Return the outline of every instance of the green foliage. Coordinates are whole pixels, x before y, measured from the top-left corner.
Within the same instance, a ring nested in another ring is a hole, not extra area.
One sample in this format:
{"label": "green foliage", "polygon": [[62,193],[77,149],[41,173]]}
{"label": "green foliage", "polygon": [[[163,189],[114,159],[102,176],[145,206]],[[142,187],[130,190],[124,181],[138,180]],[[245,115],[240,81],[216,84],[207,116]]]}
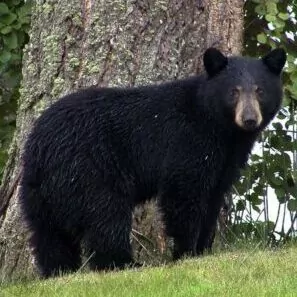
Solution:
{"label": "green foliage", "polygon": [[17,100],[19,95],[18,90],[20,84],[21,76],[22,50],[25,44],[28,40],[28,32],[30,21],[31,1],[11,0],[0,2],[0,84],[0,180],[7,157],[7,149],[15,127],[16,107]]}
{"label": "green foliage", "polygon": [[[286,209],[291,212],[292,224],[296,218],[297,204],[297,170],[296,165],[297,133],[296,121],[297,117],[296,105],[297,101],[297,37],[296,33],[297,25],[296,19],[297,15],[297,1],[265,0],[245,1],[245,18],[244,53],[253,56],[261,56],[265,54],[271,49],[278,47],[284,48],[287,53],[287,63],[283,77],[284,85],[284,102],[283,107],[276,120],[262,135],[262,150],[257,154],[252,155],[250,167],[243,172],[243,178],[236,184],[238,199],[234,208],[235,222],[241,226],[233,226],[234,230],[245,228],[252,223],[254,231],[256,223],[242,217],[238,221],[238,214],[244,210],[249,213],[253,212],[264,213],[266,224],[266,241],[270,241],[275,235],[276,222],[270,224],[267,212],[270,188],[275,193],[280,205],[285,205]],[[291,228],[286,232],[278,232],[282,239],[286,239],[292,232]],[[250,229],[246,229],[245,235],[250,234]],[[278,217],[280,211],[279,206]]]}

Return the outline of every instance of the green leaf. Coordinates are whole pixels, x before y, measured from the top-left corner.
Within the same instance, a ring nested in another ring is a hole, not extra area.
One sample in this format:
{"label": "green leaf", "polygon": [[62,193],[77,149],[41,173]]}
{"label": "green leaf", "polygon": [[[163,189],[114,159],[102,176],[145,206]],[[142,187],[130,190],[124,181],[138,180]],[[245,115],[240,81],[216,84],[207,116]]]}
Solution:
{"label": "green leaf", "polygon": [[246,205],[246,201],[244,200],[239,200],[236,205],[236,209],[237,211],[241,211],[245,210]]}
{"label": "green leaf", "polygon": [[23,31],[18,31],[17,34],[18,42],[19,46],[22,46],[25,41],[26,37],[26,33],[25,35]]}
{"label": "green leaf", "polygon": [[7,25],[9,25],[13,23],[17,18],[17,15],[13,13],[11,13],[1,16],[1,22]]}
{"label": "green leaf", "polygon": [[18,44],[17,36],[15,32],[11,32],[10,34],[6,35],[3,37],[4,43],[9,49],[13,49],[17,48]]}
{"label": "green leaf", "polygon": [[278,149],[282,146],[281,145],[280,138],[276,135],[272,135],[270,141],[271,146]]}
{"label": "green leaf", "polygon": [[285,27],[285,22],[284,21],[280,19],[276,19],[273,23],[277,29],[281,29]]}
{"label": "green leaf", "polygon": [[11,56],[11,53],[5,50],[3,50],[2,52],[1,50],[0,56],[0,60],[2,63],[6,63],[10,60]]}
{"label": "green leaf", "polygon": [[263,16],[261,15],[265,15],[266,11],[266,9],[264,5],[262,4],[260,4],[255,7],[255,11],[258,15]]}
{"label": "green leaf", "polygon": [[273,174],[272,174],[269,179],[270,184],[273,186],[280,186],[284,184],[284,181],[279,177],[277,177]]}
{"label": "green leaf", "polygon": [[3,28],[0,30],[1,33],[5,35],[11,32],[12,28],[11,26],[7,26]]}
{"label": "green leaf", "polygon": [[290,74],[290,79],[294,82],[296,82],[297,80],[297,76],[296,65],[295,65],[292,67],[294,70],[295,71]]}
{"label": "green leaf", "polygon": [[292,161],[289,154],[285,152],[282,153],[283,161],[282,159],[282,164],[284,168],[291,168],[292,164]]}
{"label": "green leaf", "polygon": [[287,207],[289,211],[297,211],[297,199],[290,199],[288,202]]}
{"label": "green leaf", "polygon": [[278,114],[278,118],[282,120],[287,118],[287,114],[285,113],[283,109],[281,109]]}
{"label": "green leaf", "polygon": [[282,188],[276,188],[275,191],[275,193],[278,199],[280,197],[282,200],[284,196],[285,197],[286,194],[284,189]]}
{"label": "green leaf", "polygon": [[253,154],[253,156],[252,154],[250,158],[251,160],[251,161],[255,162],[261,160],[261,157],[259,155],[255,154]]}
{"label": "green leaf", "polygon": [[267,8],[267,10],[270,15],[275,15],[279,12],[278,11],[276,3],[273,3],[272,1],[268,1],[266,2]]}
{"label": "green leaf", "polygon": [[274,23],[276,20],[276,16],[275,15],[267,14],[266,13],[265,18],[268,22],[270,22]]}
{"label": "green leaf", "polygon": [[263,33],[261,33],[257,35],[257,38],[258,42],[263,43],[261,44],[265,44],[267,41],[267,36]]}
{"label": "green leaf", "polygon": [[287,200],[286,196],[278,196],[277,198],[280,204],[282,204],[286,202]]}
{"label": "green leaf", "polygon": [[7,5],[5,3],[1,2],[0,5],[0,15],[8,14],[9,13],[9,9]]}
{"label": "green leaf", "polygon": [[297,140],[294,140],[292,144],[292,149],[295,151],[297,151]]}
{"label": "green leaf", "polygon": [[261,210],[258,206],[253,204],[252,206],[253,210],[254,210],[259,213],[261,212]]}
{"label": "green leaf", "polygon": [[26,24],[30,23],[31,8],[31,4],[30,1],[29,1],[24,4],[24,5],[19,8],[17,13],[19,18],[19,21],[22,23],[26,23]]}
{"label": "green leaf", "polygon": [[14,23],[12,26],[15,30],[22,31],[20,30],[22,27],[22,23],[20,22],[16,22],[18,23]]}
{"label": "green leaf", "polygon": [[13,5],[13,6],[17,6],[21,1],[22,0],[11,0]]}
{"label": "green leaf", "polygon": [[283,129],[282,124],[277,122],[272,124],[274,128],[278,131],[279,129],[279,131]]}
{"label": "green leaf", "polygon": [[280,12],[278,15],[279,18],[285,21],[289,19],[289,17],[288,13],[284,13]]}

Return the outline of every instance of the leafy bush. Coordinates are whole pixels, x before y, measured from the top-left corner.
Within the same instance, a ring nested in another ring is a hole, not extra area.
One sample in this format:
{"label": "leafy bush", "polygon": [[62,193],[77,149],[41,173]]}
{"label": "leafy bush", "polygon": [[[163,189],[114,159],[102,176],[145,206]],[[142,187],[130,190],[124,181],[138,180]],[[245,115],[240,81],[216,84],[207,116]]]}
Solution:
{"label": "leafy bush", "polygon": [[18,91],[20,83],[21,77],[22,50],[28,39],[28,34],[30,19],[31,1],[11,0],[7,0],[0,3],[0,181],[7,156],[7,149],[15,127],[16,110],[17,100],[19,95]]}

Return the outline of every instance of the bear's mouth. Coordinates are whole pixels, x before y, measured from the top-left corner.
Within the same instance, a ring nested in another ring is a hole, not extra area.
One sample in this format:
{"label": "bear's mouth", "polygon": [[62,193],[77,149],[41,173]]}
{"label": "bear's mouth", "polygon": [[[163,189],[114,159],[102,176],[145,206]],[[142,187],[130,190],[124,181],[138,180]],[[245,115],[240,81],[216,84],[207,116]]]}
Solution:
{"label": "bear's mouth", "polygon": [[252,119],[247,119],[242,121],[243,123],[243,125],[241,127],[245,130],[249,131],[253,131],[257,129],[259,126],[256,120]]}

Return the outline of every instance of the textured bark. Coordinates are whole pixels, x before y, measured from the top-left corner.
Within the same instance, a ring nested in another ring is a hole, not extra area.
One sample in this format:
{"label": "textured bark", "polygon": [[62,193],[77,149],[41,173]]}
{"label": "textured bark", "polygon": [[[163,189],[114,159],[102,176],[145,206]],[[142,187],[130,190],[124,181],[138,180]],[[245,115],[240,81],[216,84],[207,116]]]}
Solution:
{"label": "textured bark", "polygon": [[[9,158],[2,183],[0,202],[0,267],[1,277],[8,279],[29,275],[33,272],[31,263],[32,261],[26,241],[27,232],[21,219],[18,204],[18,182],[21,171],[20,157],[23,143],[34,120],[48,106],[59,97],[81,87],[92,85],[122,86],[144,84],[182,77],[201,70],[201,60],[203,52],[208,46],[215,46],[227,53],[239,53],[241,48],[243,21],[243,0],[218,0],[214,1],[192,0],[139,0],[135,1],[113,0],[96,1],[92,0],[71,0],[67,1],[37,1],[33,11],[30,43],[25,48],[23,68],[23,76],[15,136],[11,145]],[[138,254],[143,259],[150,261],[155,258],[139,245],[137,249],[137,242],[140,238],[138,232],[153,240],[152,246],[159,242],[159,251],[165,250],[165,240],[162,234],[162,225],[153,202],[143,207],[138,208],[135,213],[134,227],[136,231],[133,236]]]}

